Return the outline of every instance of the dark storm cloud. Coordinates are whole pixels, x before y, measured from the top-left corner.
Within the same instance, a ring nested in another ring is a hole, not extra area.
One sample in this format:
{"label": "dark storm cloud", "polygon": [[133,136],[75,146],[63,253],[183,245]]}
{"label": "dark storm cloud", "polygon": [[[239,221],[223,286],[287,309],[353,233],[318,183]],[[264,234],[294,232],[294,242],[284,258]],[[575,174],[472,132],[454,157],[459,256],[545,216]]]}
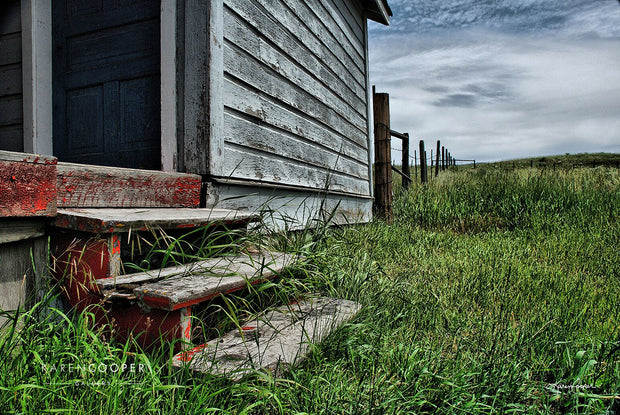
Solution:
{"label": "dark storm cloud", "polygon": [[439,107],[449,106],[454,107],[476,107],[476,96],[472,94],[450,94],[441,98],[432,104]]}

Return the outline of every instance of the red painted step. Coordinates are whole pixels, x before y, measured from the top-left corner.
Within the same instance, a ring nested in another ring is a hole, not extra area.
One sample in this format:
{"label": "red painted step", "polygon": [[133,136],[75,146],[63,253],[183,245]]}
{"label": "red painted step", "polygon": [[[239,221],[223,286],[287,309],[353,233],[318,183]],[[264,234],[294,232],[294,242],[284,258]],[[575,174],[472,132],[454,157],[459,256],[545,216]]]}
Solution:
{"label": "red painted step", "polygon": [[57,210],[56,197],[56,186],[57,164],[56,158],[49,156],[3,151],[0,150],[0,218],[7,217],[51,217],[55,215]]}
{"label": "red painted step", "polygon": [[[144,346],[155,344],[162,340],[168,341],[181,340],[190,341],[191,325],[191,305],[207,300],[213,296],[198,297],[182,304],[167,303],[162,307],[150,307],[160,303],[154,300],[149,304],[131,293],[118,293],[114,296],[106,296],[96,282],[106,278],[119,278],[122,270],[121,254],[129,236],[145,230],[188,230],[221,225],[242,227],[255,220],[255,215],[245,212],[216,209],[178,208],[82,208],[78,209],[61,209],[52,224],[57,228],[51,235],[51,246],[54,259],[53,276],[61,282],[64,293],[71,306],[80,311],[88,309],[94,313],[97,324],[111,326],[120,338],[136,338]],[[261,273],[256,280],[264,279]],[[177,349],[182,346],[178,342]]]}
{"label": "red painted step", "polygon": [[99,166],[59,162],[57,168],[58,208],[77,207],[87,208],[156,207],[174,207],[195,208],[199,207],[202,180],[200,176],[191,174]]}
{"label": "red painted step", "polygon": [[107,298],[125,298],[128,294],[132,298],[138,299],[146,306],[172,311],[208,301],[219,295],[233,292],[272,278],[297,261],[292,255],[276,252],[268,252],[263,254],[248,254],[210,259],[185,265],[97,280],[97,284]]}

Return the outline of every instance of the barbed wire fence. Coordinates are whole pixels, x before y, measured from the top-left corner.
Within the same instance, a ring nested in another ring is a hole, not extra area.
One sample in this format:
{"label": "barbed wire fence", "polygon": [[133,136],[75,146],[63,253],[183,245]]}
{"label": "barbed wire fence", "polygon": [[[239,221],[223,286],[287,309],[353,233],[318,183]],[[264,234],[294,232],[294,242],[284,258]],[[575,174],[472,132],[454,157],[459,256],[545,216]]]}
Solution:
{"label": "barbed wire fence", "polygon": [[[426,183],[430,179],[439,175],[439,172],[458,165],[458,163],[473,163],[473,168],[476,168],[476,161],[472,159],[456,159],[446,148],[441,146],[440,140],[435,141],[437,142],[436,150],[431,149],[429,154],[425,149],[425,140],[419,140],[419,153],[415,149],[412,156],[409,151],[409,134],[390,130],[391,137],[399,139],[401,144],[400,148],[391,145],[389,158],[393,166],[392,170],[403,176],[403,187],[406,188],[413,180],[410,173],[413,169],[413,175],[417,182],[419,173],[421,183]],[[394,153],[400,153],[401,164],[400,169],[392,162]]]}
{"label": "barbed wire fence", "polygon": [[[438,176],[440,171],[444,171],[456,166],[458,162],[471,161],[475,169],[475,160],[457,160],[446,147],[441,146],[441,141],[437,139],[434,153],[432,147],[428,153],[425,147],[425,141],[420,138],[417,150],[413,150],[413,156],[410,150],[410,133],[394,131],[390,127],[389,94],[385,93],[377,93],[373,85],[374,144],[375,150],[374,177],[374,199],[375,213],[389,222],[393,219],[392,204],[392,170],[401,176],[403,188],[407,189],[414,181],[418,182],[418,172],[420,184],[424,184],[434,177]],[[393,152],[401,152],[401,161],[400,170],[392,161]],[[392,137],[400,141],[400,148],[392,145]]]}

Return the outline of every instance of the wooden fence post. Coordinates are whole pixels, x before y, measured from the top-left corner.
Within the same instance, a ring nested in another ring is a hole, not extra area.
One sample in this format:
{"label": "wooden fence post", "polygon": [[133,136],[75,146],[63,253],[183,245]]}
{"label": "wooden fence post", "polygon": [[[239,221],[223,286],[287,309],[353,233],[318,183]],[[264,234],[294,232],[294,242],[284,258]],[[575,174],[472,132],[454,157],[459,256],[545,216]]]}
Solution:
{"label": "wooden fence post", "polygon": [[417,152],[418,151],[414,150],[414,158],[413,156],[414,164],[414,172],[416,183],[417,181],[418,172],[417,163]]}
{"label": "wooden fence post", "polygon": [[432,179],[433,173],[433,159],[434,161],[433,154],[433,149],[431,149],[430,152],[430,178],[427,174],[427,179]]}
{"label": "wooden fence post", "polygon": [[[409,159],[409,134],[404,132],[404,138],[402,138],[402,166],[403,172],[406,176],[411,177]],[[402,183],[404,189],[408,189],[410,184],[410,180],[403,177]]]}
{"label": "wooden fence post", "polygon": [[426,163],[426,158],[424,146],[424,141],[420,139],[419,144],[419,149],[420,155],[419,153],[420,161],[420,171],[421,183],[426,183],[425,167]]}
{"label": "wooden fence post", "polygon": [[393,217],[392,202],[392,185],[391,152],[390,115],[389,106],[389,94],[385,93],[373,93],[374,136],[375,153],[374,184],[374,209],[377,216],[390,223]]}
{"label": "wooden fence post", "polygon": [[441,148],[441,170],[444,171],[445,169],[445,148],[443,145]]}
{"label": "wooden fence post", "polygon": [[437,177],[439,172],[439,168],[440,152],[440,140],[437,140],[436,158],[435,169],[435,177]]}

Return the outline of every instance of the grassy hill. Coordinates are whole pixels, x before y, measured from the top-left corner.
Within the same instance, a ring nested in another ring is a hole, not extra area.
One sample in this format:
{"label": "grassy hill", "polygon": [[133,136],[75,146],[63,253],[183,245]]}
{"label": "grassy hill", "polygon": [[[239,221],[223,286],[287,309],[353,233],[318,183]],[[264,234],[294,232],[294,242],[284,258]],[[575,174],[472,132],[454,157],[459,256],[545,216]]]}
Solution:
{"label": "grassy hill", "polygon": [[489,165],[499,167],[533,167],[544,168],[548,167],[553,168],[554,164],[556,168],[594,167],[600,166],[615,167],[620,168],[620,153],[590,153],[568,154],[561,155],[553,155],[549,156],[525,158],[510,160],[488,163],[480,163],[480,165]]}

